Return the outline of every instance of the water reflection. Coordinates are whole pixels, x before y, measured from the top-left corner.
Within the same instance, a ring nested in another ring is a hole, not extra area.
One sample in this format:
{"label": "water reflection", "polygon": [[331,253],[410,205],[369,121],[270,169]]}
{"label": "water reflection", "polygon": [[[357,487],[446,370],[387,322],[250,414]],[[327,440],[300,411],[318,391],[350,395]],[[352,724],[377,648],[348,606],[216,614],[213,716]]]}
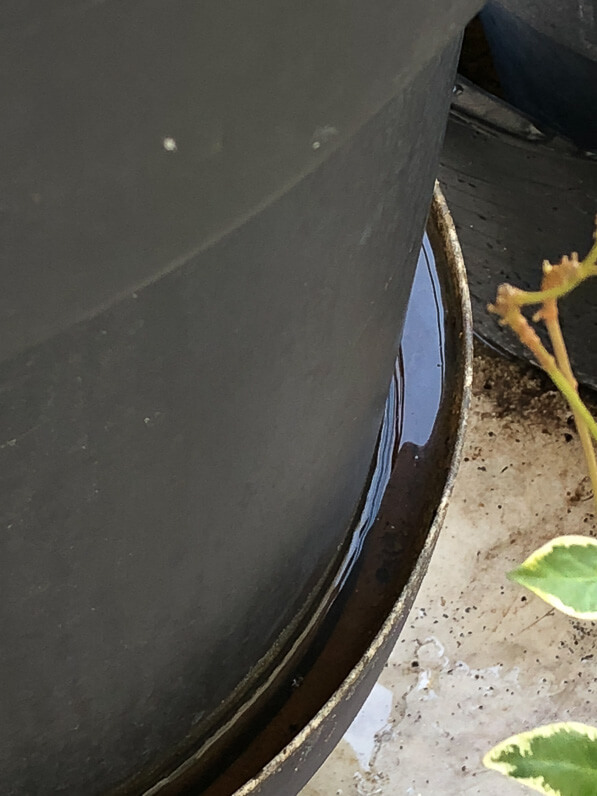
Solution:
{"label": "water reflection", "polygon": [[[426,233],[421,250],[405,321],[399,360],[401,411],[399,445],[409,442],[421,447],[427,444],[433,430],[442,398],[445,375],[445,344],[443,320],[445,309],[441,294],[434,254],[429,239]],[[424,355],[425,367],[420,366]]]}
{"label": "water reflection", "polygon": [[445,370],[444,308],[434,253],[428,236],[425,232],[407,310],[400,349],[386,402],[377,450],[375,467],[359,520],[354,530],[344,565],[339,570],[334,586],[342,586],[361,550],[368,532],[376,518],[391,475],[395,451],[406,444],[424,447],[430,439],[442,399]]}

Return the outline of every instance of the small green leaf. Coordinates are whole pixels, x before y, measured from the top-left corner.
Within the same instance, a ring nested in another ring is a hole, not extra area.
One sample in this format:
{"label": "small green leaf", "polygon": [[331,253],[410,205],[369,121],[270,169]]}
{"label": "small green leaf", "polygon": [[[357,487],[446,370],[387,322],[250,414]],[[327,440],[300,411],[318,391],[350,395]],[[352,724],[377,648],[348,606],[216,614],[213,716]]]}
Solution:
{"label": "small green leaf", "polygon": [[549,604],[568,615],[577,618],[591,620],[597,619],[597,540],[590,537],[570,535],[556,538],[535,551],[523,564],[508,574],[509,578],[528,588]]}
{"label": "small green leaf", "polygon": [[483,759],[484,765],[524,784],[541,793],[551,796],[595,796],[597,792],[597,728],[576,722],[550,724],[513,736],[494,747]]}

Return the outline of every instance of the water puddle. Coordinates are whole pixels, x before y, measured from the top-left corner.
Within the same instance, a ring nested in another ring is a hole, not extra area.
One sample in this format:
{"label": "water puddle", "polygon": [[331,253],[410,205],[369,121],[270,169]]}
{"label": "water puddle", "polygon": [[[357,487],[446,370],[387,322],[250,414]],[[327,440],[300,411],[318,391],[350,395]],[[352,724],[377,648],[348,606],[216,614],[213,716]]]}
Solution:
{"label": "water puddle", "polygon": [[364,771],[370,771],[372,760],[380,742],[379,736],[390,727],[389,721],[393,704],[393,695],[389,689],[377,683],[346,733],[344,739],[353,749],[357,757],[359,764]]}

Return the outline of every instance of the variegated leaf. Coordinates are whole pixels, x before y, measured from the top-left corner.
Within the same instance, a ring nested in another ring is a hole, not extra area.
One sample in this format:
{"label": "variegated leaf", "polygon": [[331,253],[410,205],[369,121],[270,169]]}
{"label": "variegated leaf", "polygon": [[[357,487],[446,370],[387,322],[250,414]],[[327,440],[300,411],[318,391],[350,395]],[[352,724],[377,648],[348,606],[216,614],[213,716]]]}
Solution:
{"label": "variegated leaf", "polygon": [[508,574],[509,578],[528,588],[548,603],[567,615],[582,619],[592,620],[597,619],[597,540],[586,536],[569,535],[555,538],[537,550],[520,566]]}
{"label": "variegated leaf", "polygon": [[595,796],[597,792],[597,728],[576,722],[551,724],[512,736],[495,747],[483,758],[484,765],[549,796]]}

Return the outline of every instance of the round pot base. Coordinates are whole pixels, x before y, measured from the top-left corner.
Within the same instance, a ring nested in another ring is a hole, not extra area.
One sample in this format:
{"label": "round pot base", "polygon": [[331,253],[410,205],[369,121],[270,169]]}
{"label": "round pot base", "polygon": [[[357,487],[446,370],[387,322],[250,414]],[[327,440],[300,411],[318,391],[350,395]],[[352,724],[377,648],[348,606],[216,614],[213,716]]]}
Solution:
{"label": "round pot base", "polygon": [[149,796],[198,793],[214,796],[297,793],[330,753],[358,711],[377,678],[403,626],[424,575],[442,523],[460,455],[472,370],[472,326],[466,278],[457,237],[442,193],[436,189],[408,309],[396,371],[396,439],[391,458],[391,473],[375,520],[365,535],[362,524],[351,538],[336,577],[333,601],[327,597],[317,629],[292,651],[292,665],[273,676],[248,707],[233,717],[219,737],[142,792]]}

